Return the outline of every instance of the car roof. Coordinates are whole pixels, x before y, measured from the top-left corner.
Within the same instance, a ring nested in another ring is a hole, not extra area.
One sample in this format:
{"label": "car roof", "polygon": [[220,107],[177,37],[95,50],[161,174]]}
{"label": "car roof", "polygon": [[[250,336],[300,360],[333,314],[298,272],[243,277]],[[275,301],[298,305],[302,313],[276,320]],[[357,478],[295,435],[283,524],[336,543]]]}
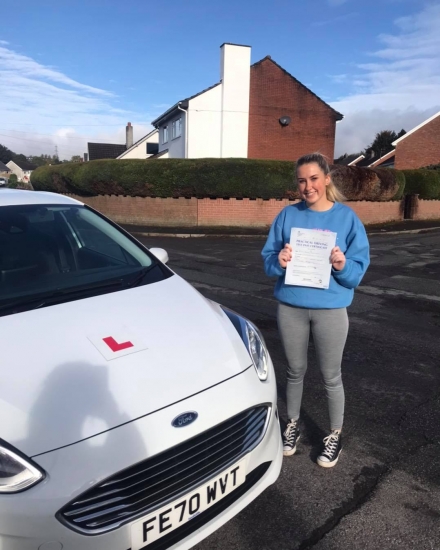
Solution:
{"label": "car roof", "polygon": [[47,205],[51,204],[56,205],[84,205],[81,202],[69,197],[55,193],[48,192],[32,191],[9,189],[2,189],[0,192],[0,209],[2,206],[23,205],[43,204]]}

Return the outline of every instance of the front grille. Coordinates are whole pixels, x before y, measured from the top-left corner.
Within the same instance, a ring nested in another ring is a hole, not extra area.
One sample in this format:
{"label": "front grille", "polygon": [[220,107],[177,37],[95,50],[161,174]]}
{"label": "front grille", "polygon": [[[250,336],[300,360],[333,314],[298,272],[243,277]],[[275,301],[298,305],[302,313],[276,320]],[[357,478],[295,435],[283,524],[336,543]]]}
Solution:
{"label": "front grille", "polygon": [[57,518],[69,527],[84,534],[96,534],[108,531],[149,513],[170,501],[178,498],[213,477],[256,447],[263,437],[267,424],[270,409],[268,405],[262,405],[243,412],[181,444],[116,474],[85,492],[57,513]]}

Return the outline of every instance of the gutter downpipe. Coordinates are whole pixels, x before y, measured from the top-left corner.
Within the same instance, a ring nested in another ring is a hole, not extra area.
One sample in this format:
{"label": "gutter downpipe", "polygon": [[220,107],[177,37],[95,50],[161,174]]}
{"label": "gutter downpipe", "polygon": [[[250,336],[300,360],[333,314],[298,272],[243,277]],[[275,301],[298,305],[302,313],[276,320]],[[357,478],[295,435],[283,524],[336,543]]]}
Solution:
{"label": "gutter downpipe", "polygon": [[184,154],[184,158],[188,158],[188,110],[186,110],[180,107],[181,103],[177,103],[177,108],[181,111],[185,113],[185,135]]}

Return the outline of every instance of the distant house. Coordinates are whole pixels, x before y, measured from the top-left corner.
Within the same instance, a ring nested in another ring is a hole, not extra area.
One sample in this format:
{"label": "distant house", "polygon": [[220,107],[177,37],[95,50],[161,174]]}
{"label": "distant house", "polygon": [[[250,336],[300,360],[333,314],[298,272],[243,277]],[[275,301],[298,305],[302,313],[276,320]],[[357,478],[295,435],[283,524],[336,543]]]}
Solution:
{"label": "distant house", "polygon": [[0,161],[0,177],[7,178],[8,178],[11,172],[7,165]]}
{"label": "distant house", "polygon": [[126,144],[96,143],[88,142],[88,160],[134,158],[145,159],[158,152],[158,144],[157,130],[154,130],[133,144],[133,127],[129,121],[126,127]]}
{"label": "distant house", "polygon": [[331,107],[268,56],[254,64],[250,65],[251,47],[224,43],[221,47],[221,59],[220,82],[192,96],[178,102],[151,123],[159,131],[159,153],[164,158],[196,158],[209,157],[224,158],[231,157],[288,160],[293,160],[306,153],[318,150],[333,159],[336,122],[344,117]]}
{"label": "distant house", "polygon": [[19,182],[29,182],[31,178],[32,171],[36,169],[37,165],[31,163],[26,161],[16,160],[14,161],[10,160],[6,165],[12,173],[16,175]]}
{"label": "distant house", "polygon": [[394,165],[396,169],[414,169],[424,167],[433,164],[440,164],[440,111],[402,136],[393,143],[395,150],[395,161]]}
{"label": "distant house", "polygon": [[349,164],[359,167],[367,167],[372,168],[379,167],[383,168],[388,167],[399,169],[416,169],[435,164],[440,164],[440,111],[399,138],[392,143],[393,150],[382,156],[373,154],[369,155],[362,155]]}
{"label": "distant house", "polygon": [[145,159],[157,154],[158,152],[158,134],[159,134],[157,129],[153,129],[151,132],[136,142],[117,157],[119,159]]}
{"label": "distant house", "polygon": [[337,159],[335,159],[334,164],[342,165],[347,166],[352,166],[356,165],[356,163],[365,158],[362,154],[357,153],[355,154],[348,154],[350,155],[345,154],[345,155]]}

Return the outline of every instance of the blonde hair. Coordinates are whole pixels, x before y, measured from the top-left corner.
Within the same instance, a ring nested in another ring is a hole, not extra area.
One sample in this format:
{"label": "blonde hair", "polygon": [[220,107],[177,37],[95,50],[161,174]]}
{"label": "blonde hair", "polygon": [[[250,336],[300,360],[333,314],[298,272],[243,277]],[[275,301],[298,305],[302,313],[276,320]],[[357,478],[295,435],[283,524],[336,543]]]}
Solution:
{"label": "blonde hair", "polygon": [[330,176],[330,183],[326,187],[326,193],[327,199],[333,202],[343,202],[345,199],[344,195],[342,194],[332,181],[330,168],[327,160],[325,156],[319,153],[313,153],[300,157],[296,162],[296,171],[300,166],[308,164],[316,163],[326,176]]}

